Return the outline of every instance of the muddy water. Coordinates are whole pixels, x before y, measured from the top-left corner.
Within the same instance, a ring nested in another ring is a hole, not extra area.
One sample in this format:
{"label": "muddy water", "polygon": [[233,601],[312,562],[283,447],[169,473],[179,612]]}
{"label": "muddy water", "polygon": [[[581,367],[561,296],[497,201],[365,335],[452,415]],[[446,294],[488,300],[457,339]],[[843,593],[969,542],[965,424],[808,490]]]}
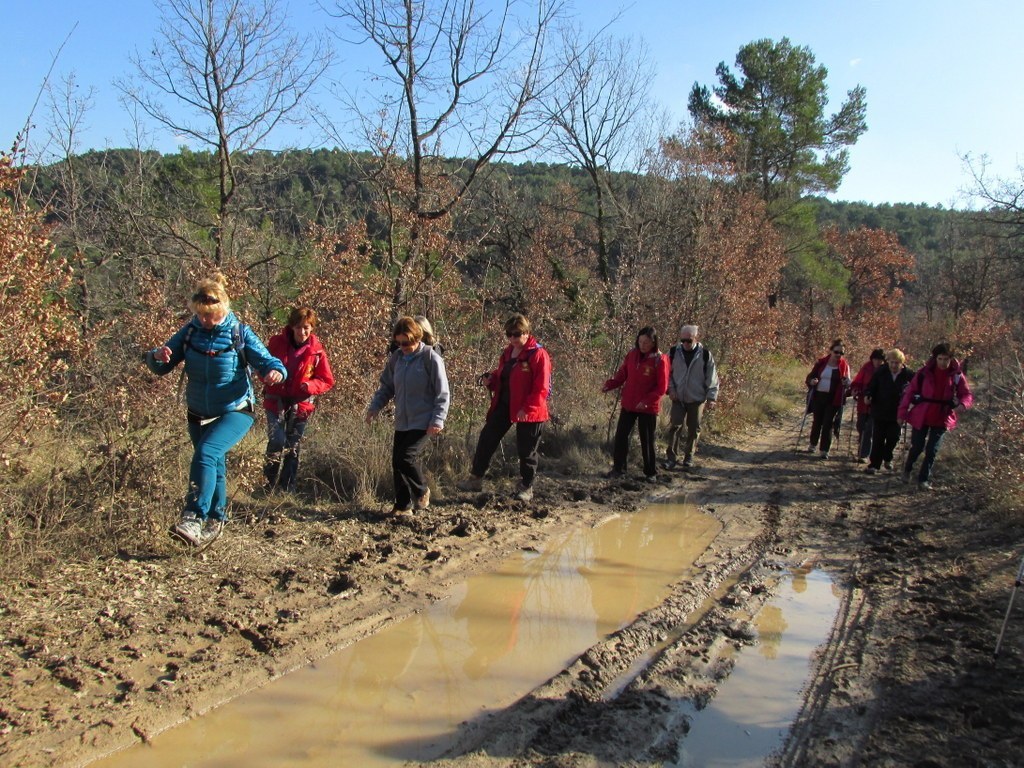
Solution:
{"label": "muddy water", "polygon": [[757,630],[757,644],[743,649],[735,658],[735,667],[708,706],[698,713],[689,702],[680,704],[681,713],[691,721],[690,732],[683,741],[678,760],[674,764],[677,768],[761,766],[771,753],[780,748],[800,706],[802,686],[809,677],[811,659],[816,648],[827,640],[839,603],[830,578],[823,572],[806,568],[796,568],[786,577],[778,593],[752,620]]}
{"label": "muddy water", "polygon": [[375,766],[436,757],[449,746],[461,721],[507,706],[549,678],[602,637],[625,625],[638,613],[657,605],[720,531],[720,523],[685,504],[668,503],[613,517],[596,527],[578,530],[553,539],[540,551],[521,552],[493,573],[472,578],[453,590],[449,598],[331,656],[154,738],[150,746],[137,746],[96,764],[106,766]]}

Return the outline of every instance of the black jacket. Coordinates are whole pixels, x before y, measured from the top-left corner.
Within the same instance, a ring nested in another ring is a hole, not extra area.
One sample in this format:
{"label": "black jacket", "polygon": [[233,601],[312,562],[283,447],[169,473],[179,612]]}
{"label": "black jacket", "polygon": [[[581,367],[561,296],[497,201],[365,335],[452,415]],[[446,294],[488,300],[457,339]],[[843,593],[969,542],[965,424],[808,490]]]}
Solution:
{"label": "black jacket", "polygon": [[872,377],[864,393],[871,398],[870,407],[870,413],[876,421],[897,422],[897,410],[904,390],[912,379],[914,374],[905,365],[894,378],[886,363],[877,369]]}

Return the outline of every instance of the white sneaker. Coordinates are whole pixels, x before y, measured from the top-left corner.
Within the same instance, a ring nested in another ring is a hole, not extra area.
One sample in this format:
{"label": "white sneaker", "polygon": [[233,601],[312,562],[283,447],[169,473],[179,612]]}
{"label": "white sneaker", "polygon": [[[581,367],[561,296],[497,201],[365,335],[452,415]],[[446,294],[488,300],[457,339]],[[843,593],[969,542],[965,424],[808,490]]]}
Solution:
{"label": "white sneaker", "polygon": [[187,511],[183,513],[180,521],[171,527],[169,532],[171,536],[178,539],[188,545],[194,547],[200,547],[202,539],[202,525],[200,520],[194,512]]}
{"label": "white sneaker", "polygon": [[202,523],[200,539],[200,546],[204,548],[210,545],[222,534],[224,526],[224,520],[209,518]]}
{"label": "white sneaker", "polygon": [[515,498],[523,502],[529,502],[532,500],[534,495],[532,486],[523,486],[521,483],[515,495]]}

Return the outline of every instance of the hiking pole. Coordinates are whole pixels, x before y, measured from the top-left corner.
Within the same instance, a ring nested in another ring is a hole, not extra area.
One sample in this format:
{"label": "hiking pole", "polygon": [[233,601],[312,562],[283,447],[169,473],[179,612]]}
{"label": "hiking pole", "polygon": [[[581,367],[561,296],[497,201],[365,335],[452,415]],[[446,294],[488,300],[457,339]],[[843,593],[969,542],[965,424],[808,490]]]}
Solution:
{"label": "hiking pole", "polygon": [[1009,604],[998,637],[993,656],[994,658],[998,658],[1005,630],[1011,613],[1018,588],[1024,583],[1024,558],[1022,558],[1017,574],[1011,594]]}
{"label": "hiking pole", "polygon": [[[857,408],[857,401],[855,400],[851,408],[851,413],[850,426],[848,430],[847,447],[847,453],[851,455],[853,443],[852,436],[856,430]],[[857,454],[859,455],[859,444],[858,446]]]}
{"label": "hiking pole", "polygon": [[901,427],[901,437],[896,451],[894,451],[894,463],[895,461],[895,455],[898,453],[901,465],[905,463],[907,450],[908,439],[907,438],[908,428],[908,423],[904,422]]}
{"label": "hiking pole", "polygon": [[798,450],[808,415],[808,411],[805,409],[800,425],[800,428],[797,436],[795,445],[793,450]]}
{"label": "hiking pole", "polygon": [[801,422],[795,445],[793,450],[798,450],[808,415],[811,411],[811,407],[813,394],[813,388],[808,387],[803,416]]}

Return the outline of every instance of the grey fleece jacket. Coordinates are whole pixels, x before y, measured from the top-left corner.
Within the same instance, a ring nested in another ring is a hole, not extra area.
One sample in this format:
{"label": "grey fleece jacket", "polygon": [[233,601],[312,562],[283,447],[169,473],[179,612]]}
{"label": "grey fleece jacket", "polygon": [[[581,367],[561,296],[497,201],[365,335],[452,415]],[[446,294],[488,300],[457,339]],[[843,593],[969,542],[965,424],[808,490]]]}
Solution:
{"label": "grey fleece jacket", "polygon": [[717,400],[719,385],[716,363],[709,350],[706,368],[704,362],[705,347],[698,341],[694,346],[694,354],[688,367],[682,349],[674,345],[670,350],[671,370],[668,393],[671,398],[686,403],[693,403]]}
{"label": "grey fleece jacket", "polygon": [[392,353],[380,377],[380,385],[373,397],[368,410],[372,414],[377,414],[391,399],[395,401],[395,431],[425,430],[431,427],[443,427],[450,406],[450,393],[443,359],[431,346],[421,343],[416,352],[407,357],[400,348]]}

